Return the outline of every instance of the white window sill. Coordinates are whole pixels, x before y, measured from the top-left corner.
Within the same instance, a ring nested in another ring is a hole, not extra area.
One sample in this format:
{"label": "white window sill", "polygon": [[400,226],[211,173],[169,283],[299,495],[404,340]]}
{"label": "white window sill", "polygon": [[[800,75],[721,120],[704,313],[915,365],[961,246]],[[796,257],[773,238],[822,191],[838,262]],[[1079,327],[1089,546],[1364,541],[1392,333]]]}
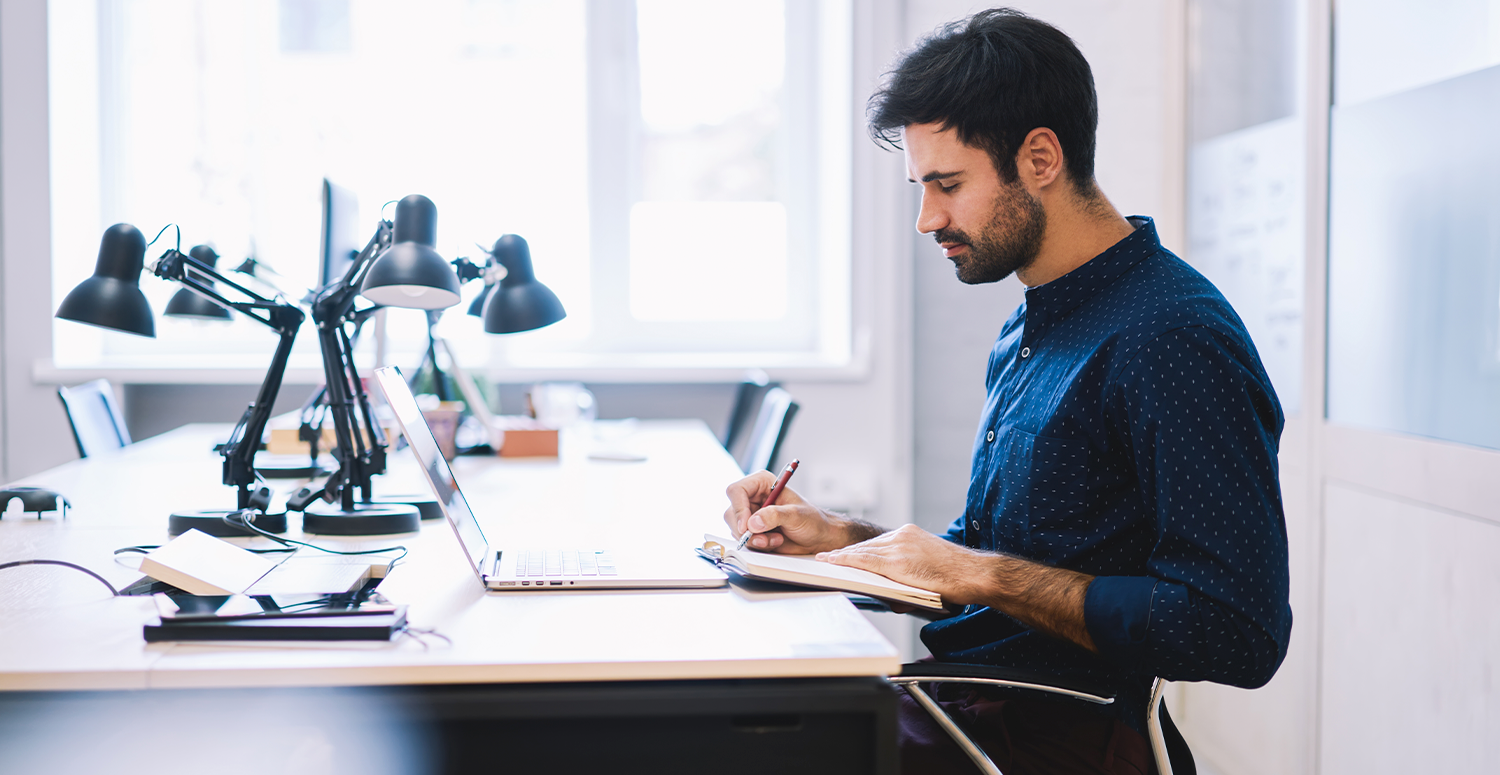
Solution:
{"label": "white window sill", "polygon": [[[870,344],[868,336],[858,336],[852,356],[844,363],[833,363],[808,354],[762,354],[749,359],[743,354],[707,353],[680,353],[645,355],[602,354],[549,356],[548,361],[499,367],[469,366],[469,372],[496,375],[499,382],[520,384],[544,381],[573,381],[603,383],[738,383],[749,368],[763,369],[772,379],[789,382],[861,382],[870,376]],[[74,384],[101,377],[117,384],[218,384],[259,385],[264,379],[267,367],[246,367],[246,357],[134,357],[57,366],[51,358],[38,359],[33,366],[33,380],[38,384]],[[285,384],[320,384],[323,380],[322,365],[312,358],[294,356],[282,379]],[[421,357],[417,355],[394,362],[413,368]],[[362,373],[374,369],[370,364],[359,363]]]}

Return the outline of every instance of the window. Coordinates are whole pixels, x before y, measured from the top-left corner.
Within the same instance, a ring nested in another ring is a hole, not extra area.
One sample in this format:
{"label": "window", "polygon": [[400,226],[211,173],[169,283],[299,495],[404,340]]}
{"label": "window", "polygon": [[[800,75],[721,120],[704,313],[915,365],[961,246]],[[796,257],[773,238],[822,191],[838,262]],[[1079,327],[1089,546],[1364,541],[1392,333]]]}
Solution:
{"label": "window", "polygon": [[1287,415],[1300,415],[1303,385],[1306,163],[1303,148],[1306,124],[1302,109],[1305,78],[1304,31],[1298,20],[1307,16],[1303,0],[1235,4],[1193,0],[1187,6],[1189,25],[1187,198],[1188,258],[1224,293],[1246,325]]}
{"label": "window", "polygon": [[[1500,257],[1500,235],[1495,216],[1500,200],[1495,182],[1500,165],[1493,129],[1500,116],[1500,2],[1446,3],[1440,11],[1407,18],[1395,2],[1374,2],[1342,10],[1336,21],[1332,64],[1334,104],[1330,115],[1327,417],[1336,423],[1500,449]],[[1389,152],[1393,144],[1407,143],[1430,127],[1443,127],[1444,153],[1430,158]],[[1394,61],[1389,52],[1398,45],[1415,54]]]}
{"label": "window", "polygon": [[[438,250],[446,257],[483,258],[479,248],[510,232],[529,240],[539,278],[558,292],[570,316],[551,328],[518,336],[490,337],[464,311],[477,282],[439,324],[469,365],[569,368],[838,366],[850,357],[848,169],[852,121],[847,0],[706,3],[689,0],[280,0],[52,0],[50,7],[55,296],[58,300],[90,272],[102,229],[123,220],[151,235],[170,222],[182,226],[182,247],[211,242],[229,270],[250,254],[279,272],[288,297],[299,298],[317,275],[321,178],[355,191],[371,235],[386,203],[413,192],[428,195],[439,207]],[[156,341],[59,322],[54,329],[58,366],[161,365],[229,368],[260,364],[275,336],[247,319],[218,325],[159,319]],[[390,310],[386,328],[391,362],[413,361],[425,342],[425,318],[420,312]],[[159,314],[177,286],[147,277],[141,283]],[[315,338],[303,331],[293,365],[316,366]],[[147,255],[158,256],[175,234],[169,230]]]}

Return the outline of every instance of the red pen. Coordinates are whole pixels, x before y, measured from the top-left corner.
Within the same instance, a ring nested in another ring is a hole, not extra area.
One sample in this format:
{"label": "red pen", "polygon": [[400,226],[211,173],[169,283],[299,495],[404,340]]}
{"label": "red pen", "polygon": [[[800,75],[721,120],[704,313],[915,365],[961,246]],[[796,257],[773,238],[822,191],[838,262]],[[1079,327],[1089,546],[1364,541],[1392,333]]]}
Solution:
{"label": "red pen", "polygon": [[[799,466],[799,460],[795,459],[786,465],[773,487],[769,495],[763,503],[762,507],[773,505],[789,481],[792,475]],[[753,533],[747,529],[737,545],[736,551],[744,550]]]}

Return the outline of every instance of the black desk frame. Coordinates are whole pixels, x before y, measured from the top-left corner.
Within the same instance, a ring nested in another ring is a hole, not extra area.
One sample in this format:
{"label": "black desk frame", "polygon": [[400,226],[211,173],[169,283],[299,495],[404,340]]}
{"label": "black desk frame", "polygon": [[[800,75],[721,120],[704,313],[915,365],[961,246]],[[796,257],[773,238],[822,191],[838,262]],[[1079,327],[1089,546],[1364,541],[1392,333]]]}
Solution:
{"label": "black desk frame", "polygon": [[[439,773],[520,772],[569,773],[775,773],[781,775],[861,773],[895,775],[899,767],[896,745],[896,690],[882,678],[781,679],[245,689],[163,689],[99,692],[0,692],[0,770],[12,741],[26,735],[51,733],[76,740],[87,739],[86,730],[55,728],[56,718],[127,720],[167,741],[193,733],[183,723],[200,703],[222,703],[267,715],[265,708],[314,707],[331,696],[379,710],[416,741],[419,771]],[[233,729],[216,731],[235,736],[227,758],[279,742],[251,716]],[[370,739],[328,734],[333,761],[356,759],[348,747],[371,745]],[[49,728],[27,729],[50,718]],[[99,750],[102,761],[115,754]],[[170,744],[160,752],[171,758]]]}

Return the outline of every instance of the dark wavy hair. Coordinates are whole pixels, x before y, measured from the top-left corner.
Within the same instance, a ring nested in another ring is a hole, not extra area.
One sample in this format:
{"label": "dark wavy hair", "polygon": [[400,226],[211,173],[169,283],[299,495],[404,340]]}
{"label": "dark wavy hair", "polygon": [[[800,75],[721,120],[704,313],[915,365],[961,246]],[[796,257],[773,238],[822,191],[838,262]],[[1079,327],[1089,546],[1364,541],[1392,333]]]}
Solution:
{"label": "dark wavy hair", "polygon": [[944,25],[904,54],[866,105],[869,130],[873,140],[899,150],[903,126],[934,123],[955,131],[963,143],[986,151],[1004,182],[1015,183],[1017,176],[1014,157],[1029,131],[1043,126],[1054,131],[1062,147],[1066,170],[1077,193],[1093,197],[1095,141],[1098,119],[1097,99],[1090,66],[1070,38],[1055,27],[1009,8],[996,8]]}

